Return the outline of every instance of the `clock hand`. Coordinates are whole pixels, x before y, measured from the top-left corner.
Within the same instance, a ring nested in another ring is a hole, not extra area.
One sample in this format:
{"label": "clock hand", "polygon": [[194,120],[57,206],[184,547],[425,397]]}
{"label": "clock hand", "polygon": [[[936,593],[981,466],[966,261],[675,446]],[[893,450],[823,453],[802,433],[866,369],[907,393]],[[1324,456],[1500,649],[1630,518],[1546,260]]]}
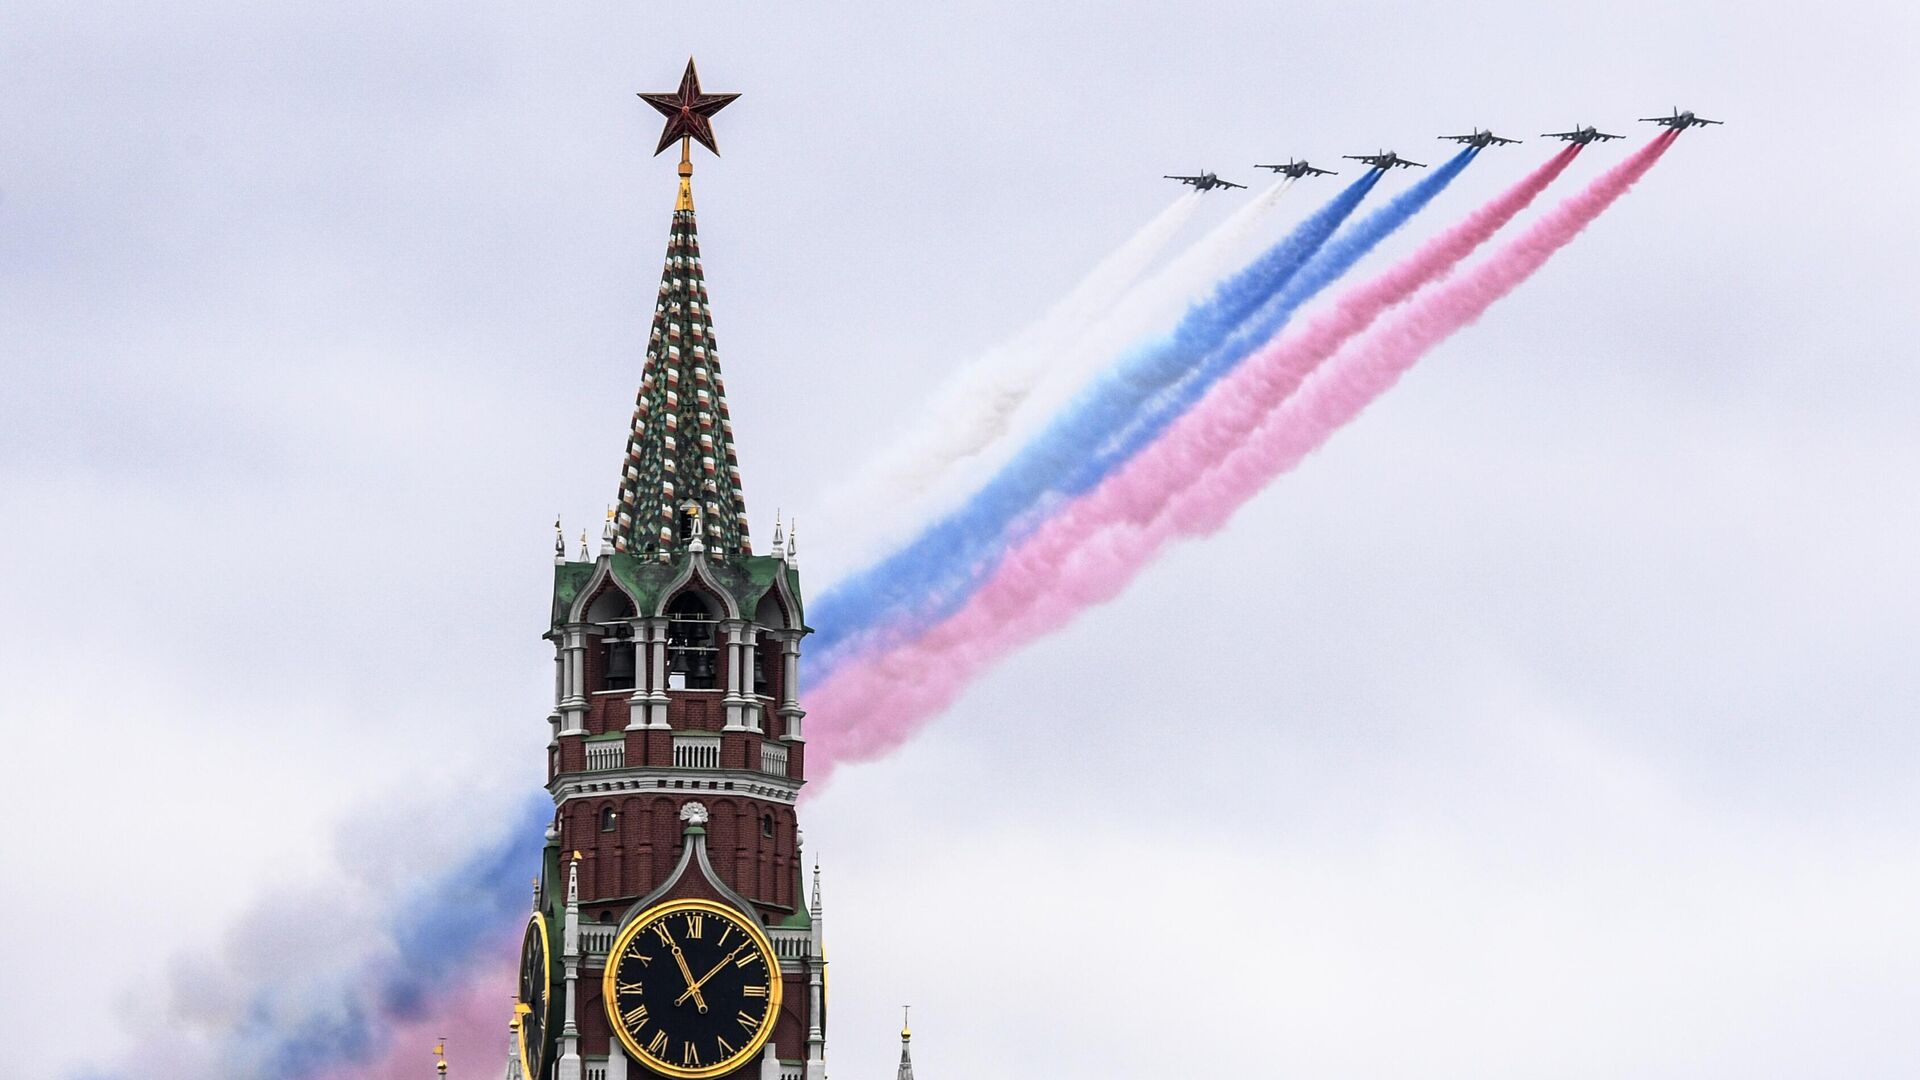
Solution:
{"label": "clock hand", "polygon": [[691,981],[688,989],[673,1003],[677,1005],[685,1001],[689,995],[698,995],[699,989],[723,969],[744,948],[752,942],[744,942],[727,955],[708,972],[696,981]]}
{"label": "clock hand", "polygon": [[688,991],[675,1000],[676,1005],[685,1001],[688,996],[692,996],[700,1013],[706,1013],[707,1006],[695,983],[680,946],[672,938],[662,925],[661,934],[671,950],[682,974],[688,985]]}

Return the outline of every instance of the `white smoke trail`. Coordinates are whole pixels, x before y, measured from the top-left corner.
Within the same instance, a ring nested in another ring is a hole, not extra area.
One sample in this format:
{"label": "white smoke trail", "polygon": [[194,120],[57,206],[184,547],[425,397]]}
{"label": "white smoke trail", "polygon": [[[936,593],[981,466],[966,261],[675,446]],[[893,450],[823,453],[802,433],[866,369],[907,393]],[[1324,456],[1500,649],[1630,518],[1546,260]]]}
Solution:
{"label": "white smoke trail", "polygon": [[813,515],[812,526],[838,538],[841,550],[882,543],[923,513],[916,503],[954,463],[974,455],[1004,434],[1009,420],[1046,372],[1050,363],[1107,314],[1194,215],[1199,205],[1199,192],[1182,194],[1098,264],[1073,289],[1042,316],[953,375],[935,395],[922,421],[908,428],[900,441],[834,492]]}
{"label": "white smoke trail", "polygon": [[962,502],[1010,459],[1013,453],[1131,343],[1154,331],[1170,327],[1187,308],[1204,297],[1226,274],[1246,263],[1256,247],[1259,227],[1294,181],[1284,177],[1243,205],[1160,269],[1137,283],[1110,307],[1107,317],[1087,326],[1085,333],[1050,358],[1042,377],[1001,427],[1001,437],[948,466],[937,487],[930,488],[918,504],[917,521]]}

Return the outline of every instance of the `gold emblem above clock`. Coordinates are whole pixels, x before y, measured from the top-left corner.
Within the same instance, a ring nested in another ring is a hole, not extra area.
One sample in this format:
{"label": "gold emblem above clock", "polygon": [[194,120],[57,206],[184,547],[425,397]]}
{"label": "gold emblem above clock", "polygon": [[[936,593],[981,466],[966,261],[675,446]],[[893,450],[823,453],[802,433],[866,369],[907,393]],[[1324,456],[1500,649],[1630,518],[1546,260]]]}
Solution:
{"label": "gold emblem above clock", "polygon": [[737,1068],[760,1052],[774,1030],[782,995],[779,965],[770,941],[751,919],[732,908],[706,900],[688,899],[658,904],[635,919],[617,936],[604,974],[603,993],[611,1026],[630,1055],[658,1073],[684,1080],[711,1077]]}

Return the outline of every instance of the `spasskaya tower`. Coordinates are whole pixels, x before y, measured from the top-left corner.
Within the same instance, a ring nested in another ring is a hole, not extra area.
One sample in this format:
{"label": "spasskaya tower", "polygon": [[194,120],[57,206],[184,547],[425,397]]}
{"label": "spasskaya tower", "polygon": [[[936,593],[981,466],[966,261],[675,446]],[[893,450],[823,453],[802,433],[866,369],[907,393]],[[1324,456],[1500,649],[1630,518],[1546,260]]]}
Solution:
{"label": "spasskaya tower", "polygon": [[826,998],[818,873],[807,888],[795,804],[805,776],[804,714],[796,695],[801,640],[806,636],[794,542],[776,523],[769,548],[754,552],[699,249],[691,186],[693,142],[718,153],[710,118],[736,96],[703,93],[691,60],[678,91],[640,96],[668,119],[656,152],[680,146],[679,186],[617,490],[595,553],[557,545],[550,626],[556,671],[546,775],[556,810],[523,943],[508,1080],[621,1080],[647,1077],[824,1080]]}

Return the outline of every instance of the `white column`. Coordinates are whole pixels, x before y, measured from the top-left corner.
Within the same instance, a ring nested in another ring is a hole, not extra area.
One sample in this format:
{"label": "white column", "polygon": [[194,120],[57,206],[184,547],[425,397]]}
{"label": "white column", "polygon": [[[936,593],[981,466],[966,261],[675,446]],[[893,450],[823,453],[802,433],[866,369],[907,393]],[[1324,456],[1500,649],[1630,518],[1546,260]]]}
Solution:
{"label": "white column", "polygon": [[754,679],[754,672],[757,661],[759,639],[761,631],[757,625],[749,623],[744,627],[741,654],[741,676],[743,705],[743,723],[748,727],[764,733],[767,729],[763,708],[759,700]]}
{"label": "white column", "polygon": [[646,623],[652,661],[649,667],[649,727],[660,729],[670,728],[668,716],[667,673],[668,654],[667,649],[667,621],[663,618],[650,618]]}
{"label": "white column", "polygon": [[780,1066],[774,1041],[769,1039],[761,1060],[760,1073],[760,1080],[780,1080]]}
{"label": "white column", "polygon": [[623,1048],[617,1035],[609,1040],[609,1055],[607,1061],[606,1080],[628,1080],[628,1062],[624,1054]]}
{"label": "white column", "polygon": [[562,734],[585,734],[585,717],[587,706],[584,685],[585,681],[584,658],[586,645],[584,628],[570,627],[565,630],[564,664],[563,669],[565,675],[561,708],[563,719]]}
{"label": "white column", "polygon": [[745,700],[742,690],[742,684],[745,680],[742,662],[742,623],[736,620],[729,620],[723,624],[728,673],[724,701],[726,721],[723,730],[732,731],[752,730],[744,723],[743,715]]}
{"label": "white column", "polygon": [[651,642],[650,620],[635,620],[629,628],[634,654],[635,676],[635,688],[629,699],[629,721],[624,729],[629,731],[642,730],[648,726],[652,696],[653,666],[650,662]]}
{"label": "white column", "polygon": [[806,1080],[825,1080],[824,1033],[822,1018],[824,971],[825,962],[816,956],[811,962],[810,993],[810,1023],[808,1039],[808,1052],[805,1075]]}
{"label": "white column", "polygon": [[577,852],[570,862],[567,899],[565,911],[563,937],[564,974],[565,980],[564,1019],[560,1042],[562,1052],[557,1064],[556,1080],[583,1080],[583,1063],[578,1051],[579,1033],[577,1022],[577,983],[581,958],[579,924],[578,881],[579,858]]}
{"label": "white column", "polygon": [[780,703],[778,710],[782,723],[781,737],[789,741],[803,741],[801,721],[806,713],[799,706],[797,699],[799,644],[799,633],[794,631],[786,631],[781,636],[783,672]]}

